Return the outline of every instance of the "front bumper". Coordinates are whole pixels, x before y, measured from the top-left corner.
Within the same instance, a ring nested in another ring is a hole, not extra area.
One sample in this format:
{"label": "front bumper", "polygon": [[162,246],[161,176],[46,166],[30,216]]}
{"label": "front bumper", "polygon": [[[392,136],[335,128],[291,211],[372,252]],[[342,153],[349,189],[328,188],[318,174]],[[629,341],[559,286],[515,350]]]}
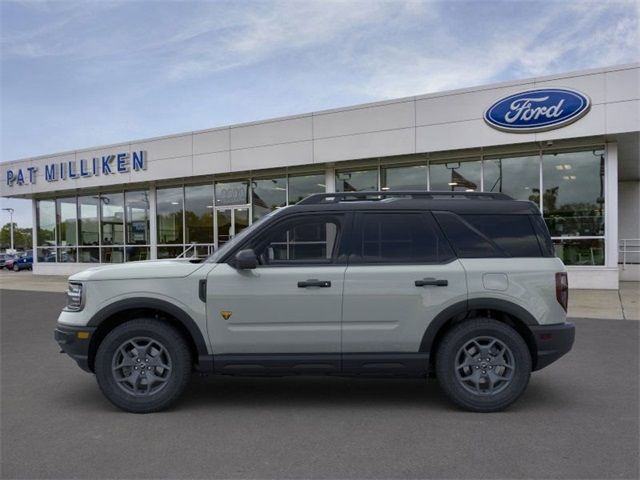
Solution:
{"label": "front bumper", "polygon": [[530,327],[534,337],[537,349],[537,359],[535,363],[534,370],[539,370],[549,365],[570,351],[574,343],[575,335],[575,327],[573,323],[567,322],[561,324],[532,326]]}
{"label": "front bumper", "polygon": [[89,365],[89,349],[92,336],[95,331],[95,327],[78,327],[62,325],[58,325],[54,331],[54,338],[59,345],[63,352],[70,356],[84,371],[91,372]]}

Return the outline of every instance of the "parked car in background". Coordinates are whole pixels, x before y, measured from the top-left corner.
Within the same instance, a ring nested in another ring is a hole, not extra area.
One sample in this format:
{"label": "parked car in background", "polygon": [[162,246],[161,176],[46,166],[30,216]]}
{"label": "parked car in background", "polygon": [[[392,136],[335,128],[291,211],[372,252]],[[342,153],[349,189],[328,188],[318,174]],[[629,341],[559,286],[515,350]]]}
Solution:
{"label": "parked car in background", "polygon": [[0,253],[0,269],[6,268],[5,267],[6,262],[11,262],[12,264],[12,260],[16,257],[15,256],[14,254],[6,253]]}
{"label": "parked car in background", "polygon": [[21,270],[28,270],[32,269],[33,263],[33,253],[34,252],[30,251],[25,252],[14,260],[11,267],[14,272],[17,272]]}
{"label": "parked car in background", "polygon": [[13,254],[5,254],[5,258],[2,262],[1,264],[2,268],[7,268],[5,269],[11,270],[13,267],[14,262],[17,257],[17,255]]}

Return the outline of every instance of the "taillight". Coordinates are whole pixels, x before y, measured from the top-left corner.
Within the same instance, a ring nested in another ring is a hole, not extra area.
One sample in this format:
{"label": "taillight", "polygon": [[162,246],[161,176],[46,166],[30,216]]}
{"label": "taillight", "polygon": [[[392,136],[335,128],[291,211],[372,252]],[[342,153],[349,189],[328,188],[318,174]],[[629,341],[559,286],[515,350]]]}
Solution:
{"label": "taillight", "polygon": [[558,272],[555,274],[556,288],[556,297],[558,302],[563,308],[566,313],[568,305],[568,297],[569,293],[568,284],[568,278],[566,272]]}

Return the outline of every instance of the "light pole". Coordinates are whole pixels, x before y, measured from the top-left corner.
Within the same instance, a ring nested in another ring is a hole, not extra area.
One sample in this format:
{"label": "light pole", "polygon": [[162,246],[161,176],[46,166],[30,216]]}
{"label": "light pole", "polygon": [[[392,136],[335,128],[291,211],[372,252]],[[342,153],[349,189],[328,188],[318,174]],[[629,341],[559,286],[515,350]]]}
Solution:
{"label": "light pole", "polygon": [[11,250],[13,253],[14,247],[14,233],[12,217],[14,212],[14,208],[2,208],[2,210],[8,211],[10,215],[10,240]]}

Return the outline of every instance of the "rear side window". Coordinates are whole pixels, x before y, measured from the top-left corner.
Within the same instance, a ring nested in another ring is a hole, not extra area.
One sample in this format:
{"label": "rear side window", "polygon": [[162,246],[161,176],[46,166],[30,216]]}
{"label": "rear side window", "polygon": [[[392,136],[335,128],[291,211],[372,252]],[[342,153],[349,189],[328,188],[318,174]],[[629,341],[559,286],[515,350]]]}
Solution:
{"label": "rear side window", "polygon": [[444,263],[455,258],[453,252],[435,223],[431,215],[419,212],[387,212],[383,213],[364,213],[359,216],[359,227],[355,235],[354,258],[355,263],[388,263],[392,264],[437,263]]}
{"label": "rear side window", "polygon": [[502,250],[484,234],[457,215],[450,212],[434,212],[434,215],[459,258],[473,258],[504,257],[508,255]]}
{"label": "rear side window", "polygon": [[532,224],[528,215],[493,215],[481,214],[479,215],[461,215],[465,220],[495,243],[499,247],[510,256],[515,257],[540,257],[542,254],[537,237]]}

